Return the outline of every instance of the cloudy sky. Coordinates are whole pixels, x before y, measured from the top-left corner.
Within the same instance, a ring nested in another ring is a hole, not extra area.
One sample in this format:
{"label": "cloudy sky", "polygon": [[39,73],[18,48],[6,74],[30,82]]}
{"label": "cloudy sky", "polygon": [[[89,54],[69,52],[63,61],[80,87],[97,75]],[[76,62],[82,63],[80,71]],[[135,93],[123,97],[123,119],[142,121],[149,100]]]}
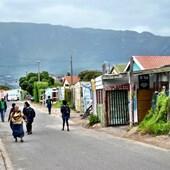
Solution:
{"label": "cloudy sky", "polygon": [[140,32],[145,31],[149,31],[156,34],[162,35],[166,35],[170,36],[170,0],[0,0],[0,21],[7,22],[15,21],[20,22],[48,23],[58,25],[65,25],[75,27],[88,27],[108,29],[125,30],[134,30]]}

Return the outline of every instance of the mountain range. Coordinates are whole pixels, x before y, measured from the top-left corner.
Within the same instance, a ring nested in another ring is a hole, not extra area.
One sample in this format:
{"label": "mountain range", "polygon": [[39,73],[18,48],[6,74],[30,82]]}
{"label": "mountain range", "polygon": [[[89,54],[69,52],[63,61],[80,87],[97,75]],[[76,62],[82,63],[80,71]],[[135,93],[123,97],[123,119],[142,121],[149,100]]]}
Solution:
{"label": "mountain range", "polygon": [[7,76],[18,77],[32,71],[37,71],[38,66],[37,61],[41,63],[40,70],[46,70],[54,74],[64,74],[70,71],[70,58],[72,55],[73,61],[73,70],[75,74],[82,70],[89,69],[101,69],[101,65],[106,61],[111,64],[126,63],[132,55],[170,55],[170,37],[160,36],[147,32],[140,33],[133,31],[122,31],[108,30],[85,28],[73,28],[64,26],[44,24],[24,23],[4,23],[0,22],[0,76]]}

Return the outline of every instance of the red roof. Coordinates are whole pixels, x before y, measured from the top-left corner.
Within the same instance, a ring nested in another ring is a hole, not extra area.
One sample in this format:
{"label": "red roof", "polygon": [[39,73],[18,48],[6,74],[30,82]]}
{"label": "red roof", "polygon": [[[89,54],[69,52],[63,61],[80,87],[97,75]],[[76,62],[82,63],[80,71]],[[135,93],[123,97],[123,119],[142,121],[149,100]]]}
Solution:
{"label": "red roof", "polygon": [[170,56],[134,56],[134,61],[135,59],[139,62],[137,64],[141,65],[143,68],[144,69],[150,69],[159,68],[163,66],[170,65]]}
{"label": "red roof", "polygon": [[[73,85],[80,81],[80,78],[77,76],[72,76]],[[64,79],[65,82],[67,80],[70,85],[71,83],[71,76],[65,76]]]}

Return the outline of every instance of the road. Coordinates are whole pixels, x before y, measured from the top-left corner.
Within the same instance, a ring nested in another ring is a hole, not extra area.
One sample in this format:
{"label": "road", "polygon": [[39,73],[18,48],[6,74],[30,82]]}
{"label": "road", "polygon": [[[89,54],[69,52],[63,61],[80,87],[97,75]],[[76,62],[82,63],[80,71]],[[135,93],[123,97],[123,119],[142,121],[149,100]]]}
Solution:
{"label": "road", "polygon": [[65,131],[61,131],[61,121],[60,117],[50,116],[46,113],[41,112],[36,110],[37,115],[34,123],[32,135],[26,135],[24,139],[26,141],[23,143],[15,143],[11,135],[11,131],[7,122],[5,123],[0,123],[0,136],[2,139],[12,163],[15,170],[170,170],[170,152],[155,148],[143,145],[123,139],[115,138],[102,132],[97,132],[93,130],[89,130],[76,126],[72,123],[70,132]]}

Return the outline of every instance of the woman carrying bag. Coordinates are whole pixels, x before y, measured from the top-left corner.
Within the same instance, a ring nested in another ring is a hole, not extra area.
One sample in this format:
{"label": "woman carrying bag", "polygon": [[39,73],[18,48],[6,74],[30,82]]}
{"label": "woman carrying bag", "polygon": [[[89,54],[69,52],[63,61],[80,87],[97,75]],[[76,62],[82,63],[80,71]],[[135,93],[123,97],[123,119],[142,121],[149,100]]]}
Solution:
{"label": "woman carrying bag", "polygon": [[16,105],[15,108],[13,112],[11,114],[11,119],[10,119],[12,123],[12,125],[13,137],[15,138],[15,142],[17,142],[17,138],[20,138],[20,141],[23,142],[24,142],[23,139],[24,135],[23,124],[24,120],[24,116],[19,109],[18,105],[17,107]]}

